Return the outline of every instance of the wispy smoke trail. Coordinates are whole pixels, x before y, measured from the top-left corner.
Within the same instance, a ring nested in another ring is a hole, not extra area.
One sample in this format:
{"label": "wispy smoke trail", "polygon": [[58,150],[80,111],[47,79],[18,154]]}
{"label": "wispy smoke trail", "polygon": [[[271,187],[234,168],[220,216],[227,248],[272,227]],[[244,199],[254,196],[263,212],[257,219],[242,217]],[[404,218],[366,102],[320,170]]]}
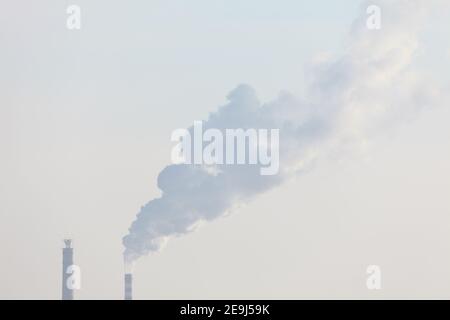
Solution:
{"label": "wispy smoke trail", "polygon": [[366,9],[373,1],[363,6],[362,15],[353,25],[345,52],[341,57],[318,60],[308,68],[309,85],[305,99],[299,100],[286,93],[269,103],[263,104],[259,101],[253,89],[246,85],[240,85],[228,95],[228,103],[210,115],[203,125],[207,128],[217,128],[223,130],[227,128],[280,128],[280,173],[273,176],[262,176],[257,165],[218,165],[213,169],[200,165],[169,165],[159,174],[158,185],[163,195],[143,206],[124,239],[126,261],[131,262],[143,255],[159,250],[170,237],[183,235],[193,230],[201,222],[213,220],[249,201],[256,196],[277,186],[290,177],[308,168],[318,157],[334,152],[341,152],[349,146],[359,145],[381,130],[408,117],[420,108],[433,104],[439,92],[427,81],[422,79],[410,68],[418,47],[418,33],[428,7],[439,2],[423,0],[392,0],[374,1],[382,8],[382,29],[376,31],[366,28]]}

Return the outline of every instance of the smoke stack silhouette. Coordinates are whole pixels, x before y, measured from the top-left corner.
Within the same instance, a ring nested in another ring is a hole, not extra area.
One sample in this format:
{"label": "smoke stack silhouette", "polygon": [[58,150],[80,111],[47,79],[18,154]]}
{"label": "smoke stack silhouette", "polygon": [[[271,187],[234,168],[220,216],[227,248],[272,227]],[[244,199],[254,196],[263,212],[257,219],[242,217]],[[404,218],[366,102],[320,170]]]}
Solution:
{"label": "smoke stack silhouette", "polygon": [[64,239],[65,246],[62,251],[63,256],[62,269],[62,300],[74,300],[74,290],[68,285],[68,280],[70,276],[70,272],[69,267],[73,265],[73,256],[72,239]]}
{"label": "smoke stack silhouette", "polygon": [[[428,7],[439,2],[422,0],[400,1],[381,0],[377,1],[365,1],[361,9],[361,15],[353,24],[346,47],[342,56],[327,58],[321,57],[307,68],[308,85],[304,99],[300,100],[285,92],[272,102],[262,104],[253,89],[247,85],[240,85],[228,95],[228,103],[210,115],[203,123],[203,128],[231,129],[280,129],[279,155],[280,159],[280,172],[274,176],[260,176],[259,167],[250,165],[169,165],[159,174],[157,183],[162,195],[143,206],[123,239],[125,263],[131,263],[141,256],[159,251],[169,238],[190,233],[201,222],[213,220],[235,210],[239,206],[307,170],[321,157],[338,157],[341,153],[361,148],[370,138],[411,115],[421,108],[433,104],[437,97],[436,87],[415,72],[411,65],[418,47],[417,35]],[[382,29],[378,31],[368,30],[366,9],[373,4],[378,4],[382,9]]]}
{"label": "smoke stack silhouette", "polygon": [[132,285],[133,277],[131,273],[126,273],[124,276],[124,300],[132,300]]}

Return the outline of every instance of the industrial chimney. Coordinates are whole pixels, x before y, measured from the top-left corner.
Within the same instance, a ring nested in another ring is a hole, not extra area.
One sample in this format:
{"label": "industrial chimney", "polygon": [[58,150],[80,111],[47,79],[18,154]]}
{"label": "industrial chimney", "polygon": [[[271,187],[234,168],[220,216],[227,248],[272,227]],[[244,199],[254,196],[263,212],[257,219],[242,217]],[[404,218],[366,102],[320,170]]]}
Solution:
{"label": "industrial chimney", "polygon": [[132,300],[132,274],[130,273],[125,273],[124,282],[124,299],[127,300]]}
{"label": "industrial chimney", "polygon": [[63,255],[62,278],[62,300],[74,300],[74,291],[72,287],[68,285],[68,280],[71,274],[70,267],[73,266],[73,256],[72,239],[64,239],[65,247],[63,250]]}

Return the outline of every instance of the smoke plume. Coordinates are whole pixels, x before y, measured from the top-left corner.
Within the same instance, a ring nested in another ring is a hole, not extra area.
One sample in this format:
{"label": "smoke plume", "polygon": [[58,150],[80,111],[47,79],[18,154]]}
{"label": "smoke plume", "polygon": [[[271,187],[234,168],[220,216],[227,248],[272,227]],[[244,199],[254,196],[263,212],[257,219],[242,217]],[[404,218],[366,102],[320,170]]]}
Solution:
{"label": "smoke plume", "polygon": [[[183,235],[195,229],[201,222],[210,221],[230,212],[261,194],[279,185],[288,179],[309,168],[317,158],[347,150],[361,145],[380,131],[408,118],[422,108],[433,105],[440,93],[432,83],[420,76],[411,68],[419,45],[419,32],[426,18],[428,9],[442,2],[429,0],[384,0],[364,3],[361,8],[361,16],[353,23],[343,54],[339,57],[317,58],[307,69],[306,73],[309,85],[302,100],[284,92],[270,103],[261,103],[253,89],[247,85],[240,85],[228,94],[228,103],[210,115],[203,123],[203,128],[216,128],[221,130],[237,128],[275,128],[280,130],[280,172],[273,176],[262,176],[257,165],[170,165],[160,172],[157,183],[162,192],[162,196],[147,203],[140,211],[123,240],[125,248],[125,260],[129,263],[144,255],[160,250],[169,238]],[[366,7],[375,3],[381,8],[382,26],[380,30],[368,30],[366,23],[367,18]]]}

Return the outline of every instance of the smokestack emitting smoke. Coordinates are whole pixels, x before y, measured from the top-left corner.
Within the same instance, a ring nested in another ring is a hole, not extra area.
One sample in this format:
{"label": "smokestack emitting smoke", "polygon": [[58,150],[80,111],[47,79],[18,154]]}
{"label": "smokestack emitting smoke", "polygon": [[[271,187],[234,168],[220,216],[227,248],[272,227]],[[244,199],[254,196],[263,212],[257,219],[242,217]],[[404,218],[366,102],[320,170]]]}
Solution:
{"label": "smokestack emitting smoke", "polygon": [[74,291],[68,284],[68,279],[70,275],[69,271],[68,273],[68,268],[73,265],[73,255],[72,240],[70,239],[66,239],[64,240],[65,246],[63,249],[63,254],[62,277],[62,300],[73,300],[74,298]]}
{"label": "smokestack emitting smoke", "polygon": [[126,273],[124,276],[124,299],[127,300],[132,300],[132,279],[133,277],[131,273]]}
{"label": "smokestack emitting smoke", "polygon": [[[126,263],[131,263],[141,256],[158,251],[169,238],[189,233],[201,222],[218,218],[258,195],[271,189],[308,168],[318,158],[325,155],[335,155],[352,148],[363,146],[367,140],[384,129],[408,117],[421,107],[433,104],[437,93],[429,80],[417,75],[411,67],[414,56],[418,48],[418,32],[423,23],[424,14],[431,5],[444,2],[429,0],[406,0],[393,1],[383,0],[364,3],[361,17],[354,22],[345,52],[340,58],[320,58],[307,69],[309,83],[304,100],[298,100],[286,92],[270,103],[261,104],[252,88],[246,85],[239,86],[228,95],[228,103],[210,116],[203,124],[203,128],[232,129],[264,128],[280,130],[280,172],[274,176],[260,176],[259,167],[252,165],[216,165],[212,168],[202,165],[168,165],[158,176],[158,186],[162,192],[162,196],[149,202],[140,211],[123,240]],[[366,23],[367,19],[366,8],[375,3],[382,8],[382,30],[368,30]]]}

